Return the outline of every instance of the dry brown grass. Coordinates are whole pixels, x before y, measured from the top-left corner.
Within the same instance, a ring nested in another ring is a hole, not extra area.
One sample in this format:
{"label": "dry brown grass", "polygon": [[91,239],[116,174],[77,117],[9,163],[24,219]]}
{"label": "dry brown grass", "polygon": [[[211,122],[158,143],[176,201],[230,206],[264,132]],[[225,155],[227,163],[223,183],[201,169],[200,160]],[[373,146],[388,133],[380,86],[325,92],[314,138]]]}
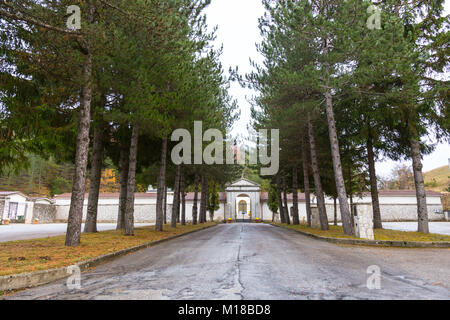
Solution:
{"label": "dry brown grass", "polygon": [[[393,241],[403,241],[426,242],[450,242],[450,236],[446,235],[434,234],[427,234],[416,232],[408,232],[391,230],[385,229],[380,230],[375,230],[375,239],[380,241],[384,240]],[[311,228],[306,225],[300,225],[296,226],[284,224],[276,224],[288,228],[319,236],[325,237],[347,239],[360,239],[353,236],[345,235],[341,226],[330,226],[330,230],[326,231]]]}
{"label": "dry brown grass", "polygon": [[202,229],[215,224],[214,222],[201,225],[195,225],[179,226],[175,229],[165,226],[164,231],[159,233],[155,232],[153,227],[135,228],[135,237],[129,237],[123,236],[121,231],[107,231],[94,234],[82,234],[81,241],[81,245],[77,247],[65,247],[65,236],[60,236],[41,239],[26,240],[0,243],[0,276],[25,273],[68,266],[106,254],[116,252],[121,250],[164,239],[191,231]]}
{"label": "dry brown grass", "polygon": [[424,178],[427,191],[428,190],[430,190],[438,192],[444,192],[450,185],[450,170],[448,165],[441,167],[431,171],[424,173]]}

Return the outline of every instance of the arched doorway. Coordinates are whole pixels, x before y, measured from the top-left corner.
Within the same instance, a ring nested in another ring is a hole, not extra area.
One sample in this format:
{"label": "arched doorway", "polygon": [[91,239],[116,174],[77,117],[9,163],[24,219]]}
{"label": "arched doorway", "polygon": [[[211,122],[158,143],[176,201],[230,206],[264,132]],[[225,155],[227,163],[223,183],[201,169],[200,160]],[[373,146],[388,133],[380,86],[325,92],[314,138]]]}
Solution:
{"label": "arched doorway", "polygon": [[238,205],[238,212],[241,214],[247,213],[248,209],[247,208],[247,202],[243,200],[241,200]]}
{"label": "arched doorway", "polygon": [[251,200],[249,195],[245,194],[241,194],[236,197],[236,215],[235,219],[238,221],[243,221],[241,222],[250,221],[251,219]]}

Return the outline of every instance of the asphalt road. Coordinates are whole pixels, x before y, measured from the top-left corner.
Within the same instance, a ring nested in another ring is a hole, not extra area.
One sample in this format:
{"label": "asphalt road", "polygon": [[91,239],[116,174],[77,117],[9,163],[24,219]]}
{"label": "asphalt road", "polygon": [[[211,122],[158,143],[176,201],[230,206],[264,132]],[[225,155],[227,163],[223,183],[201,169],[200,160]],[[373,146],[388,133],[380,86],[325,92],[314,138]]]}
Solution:
{"label": "asphalt road", "polygon": [[[243,224],[219,225],[219,226],[183,237],[166,243],[125,256],[82,275],[81,290],[69,290],[64,281],[20,292],[8,299],[171,299],[184,300],[235,299],[239,300],[272,299],[400,299],[450,299],[450,249],[402,249],[340,246],[318,241],[301,235],[295,232],[267,225]],[[376,264],[381,270],[381,289],[369,290],[367,286],[367,268]]]}

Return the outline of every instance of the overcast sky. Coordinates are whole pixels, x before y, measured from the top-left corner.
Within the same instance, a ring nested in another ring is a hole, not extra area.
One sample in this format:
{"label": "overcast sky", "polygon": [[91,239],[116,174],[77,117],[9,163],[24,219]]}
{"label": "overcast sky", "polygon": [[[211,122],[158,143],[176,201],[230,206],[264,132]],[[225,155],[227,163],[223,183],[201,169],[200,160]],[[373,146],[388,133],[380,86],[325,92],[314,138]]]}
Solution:
{"label": "overcast sky", "polygon": [[[225,70],[238,66],[241,74],[252,71],[249,60],[250,58],[258,63],[262,62],[262,57],[257,53],[255,44],[260,42],[261,38],[258,27],[258,18],[264,14],[264,9],[260,0],[212,0],[212,3],[206,12],[209,26],[218,26],[217,39],[217,46],[223,45],[224,51],[221,60]],[[231,85],[230,93],[238,102],[241,112],[241,118],[235,125],[233,132],[235,134],[241,134],[247,130],[247,126],[251,119],[250,110],[250,105],[246,99],[256,94],[252,91],[243,89],[236,82]],[[429,171],[448,164],[448,160],[450,157],[450,145],[447,143],[438,144],[436,151],[432,154],[424,158],[424,171]],[[388,176],[397,163],[389,160],[377,164],[377,174],[381,176]],[[450,0],[446,0],[446,5],[447,13],[450,13]],[[411,165],[407,161],[406,164]]]}

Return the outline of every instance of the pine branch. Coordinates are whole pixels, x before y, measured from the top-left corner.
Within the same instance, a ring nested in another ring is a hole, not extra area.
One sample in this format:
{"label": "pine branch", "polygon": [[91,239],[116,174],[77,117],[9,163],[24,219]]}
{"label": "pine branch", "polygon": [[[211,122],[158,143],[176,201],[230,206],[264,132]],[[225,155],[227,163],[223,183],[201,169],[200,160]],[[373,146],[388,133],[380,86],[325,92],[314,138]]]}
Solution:
{"label": "pine branch", "polygon": [[100,2],[109,7],[116,10],[129,17],[131,16],[135,16],[136,18],[136,15],[133,15],[122,9],[117,6],[112,4],[109,2],[104,0],[100,0]]}
{"label": "pine branch", "polygon": [[[15,20],[19,20],[30,24],[44,28],[48,30],[55,31],[61,33],[66,34],[77,37],[84,35],[80,32],[73,31],[66,29],[53,26],[38,20],[38,19],[28,16],[24,15],[20,12],[16,13],[16,14],[8,12],[3,9],[0,9],[0,16]],[[7,5],[9,4],[4,3]]]}

